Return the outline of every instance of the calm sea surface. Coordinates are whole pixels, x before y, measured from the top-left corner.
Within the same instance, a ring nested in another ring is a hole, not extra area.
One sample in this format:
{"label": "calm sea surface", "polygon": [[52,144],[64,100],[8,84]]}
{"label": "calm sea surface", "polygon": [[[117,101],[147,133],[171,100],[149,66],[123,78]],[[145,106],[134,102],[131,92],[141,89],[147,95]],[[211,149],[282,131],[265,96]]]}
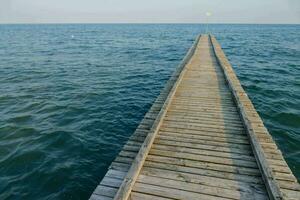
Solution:
{"label": "calm sea surface", "polygon": [[[0,199],[87,199],[106,172],[109,165],[145,114],[176,67],[180,62],[198,34],[204,32],[205,25],[93,25],[0,25]],[[300,180],[300,25],[210,25],[209,30],[217,37],[234,68],[243,85],[294,173]]]}

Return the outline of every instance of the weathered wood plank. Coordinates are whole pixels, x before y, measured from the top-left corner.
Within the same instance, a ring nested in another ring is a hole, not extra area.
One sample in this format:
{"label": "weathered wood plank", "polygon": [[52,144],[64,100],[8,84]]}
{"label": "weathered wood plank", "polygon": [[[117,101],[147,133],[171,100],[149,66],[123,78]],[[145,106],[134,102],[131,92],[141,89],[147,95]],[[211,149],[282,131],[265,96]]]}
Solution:
{"label": "weathered wood plank", "polygon": [[204,144],[218,146],[223,147],[227,147],[244,150],[244,149],[246,150],[251,148],[250,144],[238,144],[226,142],[214,141],[205,140],[201,140],[186,138],[179,138],[175,136],[169,135],[157,135],[157,140],[162,139],[177,142],[184,142],[194,144]]}
{"label": "weathered wood plank", "polygon": [[102,196],[114,198],[115,194],[116,194],[118,189],[115,189],[117,188],[102,185],[98,185],[94,192],[94,194],[98,194],[96,195]]}
{"label": "weathered wood plank", "polygon": [[261,175],[257,169],[256,168],[240,167],[215,163],[202,161],[196,161],[187,159],[179,158],[175,158],[162,156],[156,155],[148,155],[147,157],[147,161],[149,161],[159,163],[169,164],[173,165],[182,166],[204,170],[209,169],[207,170],[212,170],[220,172],[225,172],[238,174],[242,174],[251,176],[260,177]]}
{"label": "weathered wood plank", "polygon": [[212,156],[213,155],[208,156],[199,154],[180,152],[182,151],[176,152],[168,150],[160,150],[152,148],[149,153],[149,155],[154,155],[171,158],[176,158],[188,160],[195,161],[210,163],[227,165],[231,166],[244,167],[249,168],[253,168],[257,169],[257,165],[255,161],[243,160],[231,158]]}
{"label": "weathered wood plank", "polygon": [[142,200],[140,199],[145,200],[171,200],[173,199],[158,196],[150,195],[142,193],[135,192],[131,192],[129,199],[132,200]]}
{"label": "weathered wood plank", "polygon": [[246,155],[244,154],[238,154],[231,152],[230,153],[221,151],[209,150],[204,149],[200,151],[198,150],[200,149],[196,149],[188,147],[171,146],[167,145],[153,144],[153,145],[152,149],[163,150],[175,152],[189,153],[197,155],[203,155],[217,157],[224,158],[237,159],[241,160],[252,161],[256,162],[255,158],[253,158],[253,156]]}
{"label": "weathered wood plank", "polygon": [[105,196],[101,195],[98,195],[93,193],[90,198],[90,200],[114,200],[112,199],[114,198]]}
{"label": "weathered wood plank", "polygon": [[173,171],[180,172],[188,173],[192,175],[201,175],[210,177],[219,178],[226,180],[230,180],[234,181],[243,182],[247,184],[257,185],[261,185],[264,183],[261,179],[260,174],[253,174],[249,175],[241,173],[228,172],[223,170],[224,171],[219,171],[212,169],[208,167],[199,168],[191,166],[191,167],[187,165],[179,165],[165,162],[156,162],[149,161],[145,162],[144,167],[148,167],[152,168],[169,170]]}
{"label": "weathered wood plank", "polygon": [[205,174],[200,174],[188,173],[180,171],[172,171],[172,169],[167,169],[148,167],[144,167],[141,173],[145,175],[164,178],[183,181],[198,184],[206,185],[214,187],[223,188],[235,191],[252,194],[258,193],[259,194],[263,194],[267,191],[265,191],[263,186],[256,184],[251,184],[243,182],[237,180],[225,179],[222,176],[221,178],[215,177]]}
{"label": "weathered wood plank", "polygon": [[196,135],[177,132],[164,131],[160,131],[159,133],[160,135],[169,136],[174,136],[178,138],[182,138],[181,137],[190,139],[194,139],[195,141],[200,140],[205,140],[222,142],[227,143],[240,144],[244,144],[249,145],[249,141],[245,139],[239,138],[238,139],[230,137],[220,137],[212,135],[204,135],[198,134]]}
{"label": "weathered wood plank", "polygon": [[239,140],[248,141],[249,144],[249,142],[248,137],[244,134],[238,134],[229,132],[225,133],[216,132],[201,130],[199,131],[198,129],[197,131],[188,129],[177,128],[169,127],[162,127],[160,130],[160,132],[174,133],[179,134],[185,135],[200,136],[212,136],[220,138],[226,138],[230,139],[230,138]]}
{"label": "weathered wood plank", "polygon": [[[175,189],[181,191],[187,191],[201,194],[214,196],[224,198],[235,199],[239,200],[240,199],[244,199],[246,200],[253,199],[253,195],[248,193],[244,193],[236,190],[231,190],[223,188],[218,187],[192,183],[191,181],[182,181],[171,179],[159,177],[157,176],[155,177],[141,174],[137,180],[138,184],[139,183],[149,184],[162,187],[166,187],[166,185],[170,188]],[[257,200],[262,199],[267,199],[267,197],[263,194],[256,193],[256,198]]]}
{"label": "weathered wood plank", "polygon": [[171,188],[158,186],[147,184],[137,182],[134,186],[133,191],[138,192],[149,194],[152,194],[157,196],[169,198],[173,199],[192,200],[206,199],[209,200],[224,200],[224,198],[213,196],[207,195],[191,192],[186,191],[182,190],[179,190]]}
{"label": "weathered wood plank", "polygon": [[237,154],[244,155],[248,155],[253,156],[253,154],[250,148],[244,149],[235,148],[230,146],[220,146],[216,144],[210,144],[206,142],[208,141],[203,141],[203,144],[197,143],[193,143],[178,141],[173,141],[161,139],[156,139],[154,142],[154,144],[170,146],[176,146],[182,148],[187,148],[198,149],[199,151],[208,150],[219,152],[224,152]]}

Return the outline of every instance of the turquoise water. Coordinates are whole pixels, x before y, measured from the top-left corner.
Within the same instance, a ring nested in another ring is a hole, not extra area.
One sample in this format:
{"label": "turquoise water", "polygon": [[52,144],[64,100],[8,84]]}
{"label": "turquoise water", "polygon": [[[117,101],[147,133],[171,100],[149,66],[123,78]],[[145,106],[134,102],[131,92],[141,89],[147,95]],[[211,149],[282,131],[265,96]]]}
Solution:
{"label": "turquoise water", "polygon": [[[192,44],[197,34],[204,32],[205,25],[98,25],[94,24],[84,25],[0,25],[0,191],[0,199],[87,199],[106,172],[108,166],[141,120],[172,73]],[[300,179],[300,25],[211,25],[209,29],[217,37],[234,68],[243,85],[296,176]]]}

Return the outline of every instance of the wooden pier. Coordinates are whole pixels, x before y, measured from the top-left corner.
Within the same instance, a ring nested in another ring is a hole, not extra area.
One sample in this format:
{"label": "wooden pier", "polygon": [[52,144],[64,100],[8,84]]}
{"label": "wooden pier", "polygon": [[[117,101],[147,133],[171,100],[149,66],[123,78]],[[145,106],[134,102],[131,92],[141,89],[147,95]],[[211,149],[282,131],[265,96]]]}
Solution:
{"label": "wooden pier", "polygon": [[129,199],[150,200],[187,199],[185,200],[202,199],[206,200],[215,199],[300,199],[300,186],[284,159],[280,151],[265,127],[262,121],[241,85],[232,68],[216,39],[210,35],[203,35],[198,37],[181,64],[174,73],[164,89],[125,146],[111,165],[106,175],[95,190],[90,199],[95,200],[124,200]]}

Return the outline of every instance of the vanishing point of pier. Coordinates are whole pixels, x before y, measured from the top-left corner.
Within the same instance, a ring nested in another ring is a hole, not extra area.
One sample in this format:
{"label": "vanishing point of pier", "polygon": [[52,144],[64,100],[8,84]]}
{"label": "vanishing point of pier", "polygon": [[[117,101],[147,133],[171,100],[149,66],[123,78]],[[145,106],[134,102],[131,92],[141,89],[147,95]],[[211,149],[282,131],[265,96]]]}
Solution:
{"label": "vanishing point of pier", "polygon": [[289,199],[300,200],[300,186],[273,140],[244,90],[216,39],[210,35],[203,35],[198,37],[192,47],[136,130],[117,157],[112,163],[107,173],[95,190],[90,199],[95,200],[124,200],[128,199],[151,200],[164,200],[177,199],[194,200],[202,199],[206,200],[217,199]]}

